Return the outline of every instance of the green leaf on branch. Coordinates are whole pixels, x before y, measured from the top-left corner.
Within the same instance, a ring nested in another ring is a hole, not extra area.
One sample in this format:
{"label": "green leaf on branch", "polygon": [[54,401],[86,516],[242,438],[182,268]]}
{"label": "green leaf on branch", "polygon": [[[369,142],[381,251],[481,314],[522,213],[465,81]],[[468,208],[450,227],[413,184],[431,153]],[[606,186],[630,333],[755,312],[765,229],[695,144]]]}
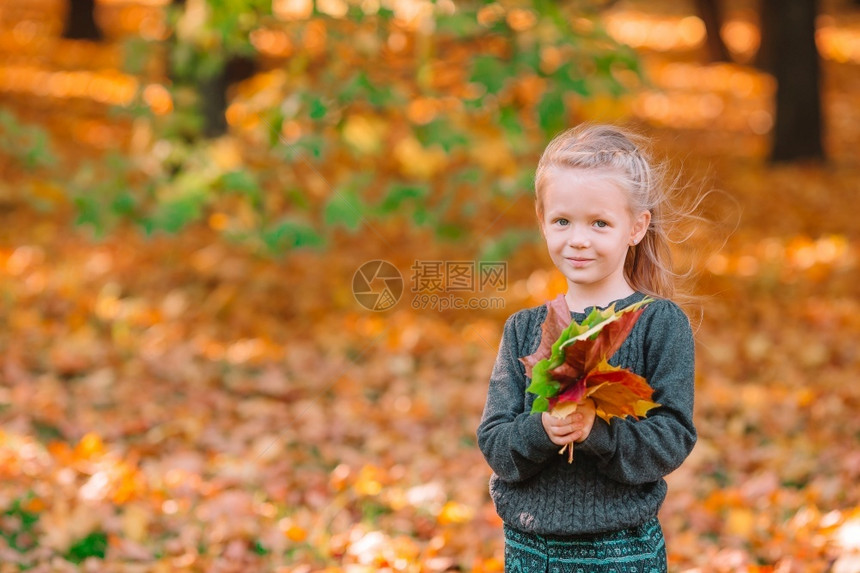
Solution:
{"label": "green leaf on branch", "polygon": [[331,225],[342,226],[353,231],[357,230],[361,224],[364,212],[364,206],[360,198],[354,190],[342,190],[334,192],[324,208],[324,220],[327,225]]}
{"label": "green leaf on branch", "polygon": [[461,224],[446,222],[442,222],[436,225],[435,231],[437,238],[449,241],[454,241],[463,237],[467,231]]}
{"label": "green leaf on branch", "polygon": [[319,98],[312,98],[309,104],[309,110],[308,114],[310,119],[318,121],[324,118],[328,112],[328,108],[323,101]]}
{"label": "green leaf on branch", "polygon": [[391,185],[387,193],[380,203],[374,208],[375,212],[381,215],[389,215],[399,210],[406,201],[419,201],[427,197],[429,193],[429,189],[427,185],[411,185],[400,183],[396,183]]}
{"label": "green leaf on branch", "polygon": [[326,240],[308,223],[294,218],[286,217],[260,231],[260,238],[269,252],[277,255],[296,248],[312,248],[324,246]]}
{"label": "green leaf on branch", "polygon": [[488,241],[482,248],[480,255],[480,260],[485,261],[492,261],[505,260],[514,255],[517,250],[527,243],[534,242],[540,236],[538,232],[534,230],[524,230],[516,229],[505,231],[499,236]]}
{"label": "green leaf on branch", "polygon": [[580,75],[573,65],[568,64],[560,67],[552,76],[552,77],[564,91],[572,92],[584,97],[591,97],[592,91],[589,87],[588,81]]}
{"label": "green leaf on branch", "polygon": [[472,65],[471,81],[482,84],[486,87],[488,93],[495,94],[499,92],[505,84],[508,77],[513,76],[509,66],[497,57],[482,55],[474,58]]}
{"label": "green leaf on branch", "polygon": [[459,11],[452,14],[442,14],[437,16],[436,25],[437,32],[441,34],[450,33],[457,37],[463,37],[471,35],[477,32],[480,28],[475,13],[463,12]]}
{"label": "green leaf on branch", "polygon": [[546,92],[538,105],[538,116],[539,124],[546,135],[550,137],[560,132],[567,125],[566,108],[563,99],[562,90]]}
{"label": "green leaf on branch", "polygon": [[75,224],[79,226],[90,226],[96,238],[100,238],[104,235],[105,229],[104,219],[101,206],[97,200],[93,197],[84,195],[84,196],[75,197],[73,201],[77,211],[77,215],[75,219]]}
{"label": "green leaf on branch", "polygon": [[524,132],[518,109],[511,106],[507,106],[499,108],[499,123],[504,130],[509,139],[521,136]]}
{"label": "green leaf on branch", "polygon": [[153,216],[144,222],[144,226],[147,232],[162,231],[173,234],[178,232],[192,222],[201,218],[202,214],[203,203],[199,197],[189,196],[171,200],[158,205]]}
{"label": "green leaf on branch", "polygon": [[416,127],[415,134],[424,147],[431,147],[434,145],[438,145],[442,147],[446,153],[450,153],[456,148],[465,147],[469,145],[470,139],[467,133],[457,128],[449,121],[442,119],[437,119],[425,125]]}
{"label": "green leaf on branch", "polygon": [[120,217],[130,217],[134,215],[138,206],[138,201],[133,193],[126,191],[120,191],[111,203],[111,210],[114,215]]}
{"label": "green leaf on branch", "polygon": [[235,170],[223,174],[220,178],[220,185],[225,191],[238,193],[247,196],[255,206],[259,206],[262,201],[262,190],[256,178],[251,172],[244,170]]}
{"label": "green leaf on branch", "polygon": [[381,108],[401,104],[403,99],[397,90],[393,90],[389,87],[384,87],[376,86],[370,79],[364,70],[360,70],[353,75],[350,79],[345,82],[337,95],[338,99],[341,104],[346,104],[358,101],[366,101],[376,107]]}

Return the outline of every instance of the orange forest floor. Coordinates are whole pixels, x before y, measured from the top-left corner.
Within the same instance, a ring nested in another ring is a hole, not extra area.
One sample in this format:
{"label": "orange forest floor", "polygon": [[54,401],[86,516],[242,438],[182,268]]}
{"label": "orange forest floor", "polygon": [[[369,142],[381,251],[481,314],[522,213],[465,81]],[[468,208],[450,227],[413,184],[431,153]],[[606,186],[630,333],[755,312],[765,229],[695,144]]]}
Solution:
{"label": "orange forest floor", "polygon": [[[0,566],[0,571],[346,571],[502,571],[501,526],[486,492],[489,473],[474,439],[503,322],[508,313],[548,300],[564,287],[539,246],[527,246],[510,258],[502,308],[464,312],[413,308],[408,287],[400,304],[386,313],[362,310],[350,291],[353,273],[365,260],[392,259],[405,274],[414,260],[457,260],[457,245],[426,246],[422,237],[405,234],[392,244],[370,232],[344,236],[323,256],[302,251],[278,261],[249,255],[200,226],[173,237],[148,239],[123,229],[99,241],[89,240],[62,209],[47,212],[5,196],[0,204]],[[646,94],[634,107],[661,149],[721,193],[730,214],[724,245],[696,258],[697,391],[696,422],[701,438],[687,463],[668,478],[670,493],[661,513],[672,571],[860,571],[860,356],[856,343],[860,327],[860,192],[857,62],[825,61],[825,111],[829,165],[768,166],[763,159],[768,104],[767,82],[747,68],[675,62],[645,54],[661,94]],[[526,199],[495,224],[503,225],[532,216]],[[106,558],[72,559],[102,543]],[[4,107],[23,105],[21,96],[4,94]],[[752,125],[733,120],[748,105]],[[703,113],[678,118],[693,101]],[[718,102],[723,111],[706,119]]]}

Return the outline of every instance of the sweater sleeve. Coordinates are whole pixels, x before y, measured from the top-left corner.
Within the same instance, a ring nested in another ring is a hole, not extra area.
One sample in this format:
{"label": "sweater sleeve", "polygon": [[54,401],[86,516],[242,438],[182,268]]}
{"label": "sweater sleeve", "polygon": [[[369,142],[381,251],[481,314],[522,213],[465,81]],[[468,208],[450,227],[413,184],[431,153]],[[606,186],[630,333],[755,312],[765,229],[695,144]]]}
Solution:
{"label": "sweater sleeve", "polygon": [[688,319],[677,305],[668,301],[652,302],[653,312],[644,314],[640,320],[643,328],[644,376],[655,391],[652,399],[662,405],[640,420],[613,418],[609,424],[598,417],[589,436],[579,447],[598,457],[598,470],[616,481],[629,484],[641,484],[656,481],[675,470],[691,452],[697,438],[693,420],[694,380],[694,340]]}
{"label": "sweater sleeve", "polygon": [[539,472],[543,466],[559,448],[551,442],[542,425],[540,414],[531,414],[525,410],[525,394],[526,382],[525,369],[518,359],[521,342],[518,338],[526,334],[527,318],[525,311],[520,311],[507,319],[497,357],[491,374],[486,402],[481,422],[477,431],[478,445],[491,468],[503,481],[514,482],[525,480]]}

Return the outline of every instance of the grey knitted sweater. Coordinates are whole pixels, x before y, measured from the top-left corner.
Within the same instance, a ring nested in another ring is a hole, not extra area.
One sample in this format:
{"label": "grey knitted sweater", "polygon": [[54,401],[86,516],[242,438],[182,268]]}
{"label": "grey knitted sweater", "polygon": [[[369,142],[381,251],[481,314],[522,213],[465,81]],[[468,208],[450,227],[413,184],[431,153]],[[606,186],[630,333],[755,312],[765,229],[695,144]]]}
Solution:
{"label": "grey knitted sweater", "polygon": [[[693,423],[694,371],[694,343],[689,321],[679,307],[669,300],[658,300],[648,305],[624,343],[608,362],[642,375],[655,390],[653,400],[662,405],[640,420],[613,418],[609,424],[598,417],[587,440],[576,445],[573,464],[567,464],[567,456],[558,454],[559,447],[551,442],[542,426],[540,414],[529,414],[535,396],[525,391],[529,383],[519,358],[535,352],[538,346],[547,305],[521,310],[508,318],[490,380],[486,404],[477,434],[479,446],[493,471],[490,481],[490,493],[502,521],[520,530],[541,534],[572,535],[622,529],[639,525],[656,515],[666,495],[664,476],[676,469],[692,450],[697,437]],[[640,292],[616,302],[617,310],[644,298]],[[574,320],[581,321],[585,314],[571,313]]]}

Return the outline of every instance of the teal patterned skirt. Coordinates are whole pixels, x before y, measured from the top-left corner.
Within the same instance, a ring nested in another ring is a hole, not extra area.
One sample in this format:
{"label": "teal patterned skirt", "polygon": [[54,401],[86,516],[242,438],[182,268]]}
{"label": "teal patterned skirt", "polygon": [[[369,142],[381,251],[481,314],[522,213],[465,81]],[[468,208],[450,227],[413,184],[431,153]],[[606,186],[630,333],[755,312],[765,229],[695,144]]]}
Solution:
{"label": "teal patterned skirt", "polygon": [[565,536],[539,535],[520,531],[506,525],[504,529],[505,539],[505,573],[665,573],[667,569],[666,548],[661,527],[656,517],[638,527],[591,535]]}

